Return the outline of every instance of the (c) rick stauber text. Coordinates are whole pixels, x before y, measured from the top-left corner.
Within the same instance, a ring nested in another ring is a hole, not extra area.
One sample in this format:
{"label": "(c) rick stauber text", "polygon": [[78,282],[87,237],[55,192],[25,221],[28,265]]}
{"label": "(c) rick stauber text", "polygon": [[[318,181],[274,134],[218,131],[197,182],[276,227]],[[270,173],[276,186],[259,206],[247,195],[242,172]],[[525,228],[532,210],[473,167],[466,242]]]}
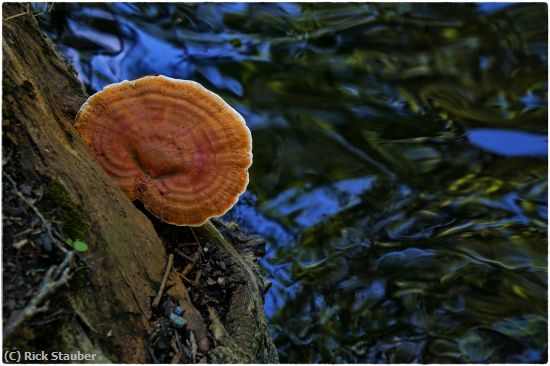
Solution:
{"label": "(c) rick stauber text", "polygon": [[30,361],[95,361],[96,354],[92,353],[83,353],[79,351],[70,353],[58,352],[59,351],[48,352],[42,351],[34,352],[13,350],[4,351],[4,363],[24,363]]}

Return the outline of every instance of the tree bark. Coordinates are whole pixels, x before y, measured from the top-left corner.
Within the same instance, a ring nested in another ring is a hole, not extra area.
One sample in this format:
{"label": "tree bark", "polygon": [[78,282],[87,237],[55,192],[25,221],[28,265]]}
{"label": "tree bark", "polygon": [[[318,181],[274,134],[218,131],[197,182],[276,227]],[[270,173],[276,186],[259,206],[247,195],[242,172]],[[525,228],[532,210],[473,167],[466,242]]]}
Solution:
{"label": "tree bark", "polygon": [[[34,328],[34,345],[41,344],[40,337],[56,337],[49,351],[96,353],[95,362],[136,363],[150,362],[152,319],[155,315],[151,303],[159,290],[167,261],[166,250],[150,220],[135,207],[95,161],[73,127],[74,119],[86,96],[72,68],[58,52],[55,46],[40,30],[35,19],[19,4],[3,4],[3,48],[3,172],[14,181],[13,190],[21,200],[42,213],[49,225],[58,224],[65,239],[80,240],[88,244],[88,250],[80,254],[79,265],[71,267],[72,280],[58,290],[57,303],[71,315],[57,322],[57,335],[42,334]],[[245,283],[232,293],[230,309],[224,324],[220,324],[208,314],[201,314],[192,303],[183,284],[172,269],[165,293],[186,310],[187,327],[196,340],[199,348],[210,360],[224,361],[220,347],[227,347],[238,357],[232,362],[277,362],[277,354],[268,333],[263,313],[262,289],[253,263],[245,261],[211,224],[198,230],[201,239],[219,245],[219,255],[235,265]],[[24,351],[29,345],[21,335],[29,327],[27,318],[5,341],[5,346]],[[45,192],[37,199],[16,190],[25,184]],[[212,333],[213,324],[221,325],[227,334],[226,344]],[[9,314],[15,319],[22,309],[17,307],[12,314],[4,313],[4,331]],[[239,320],[245,317],[248,323],[241,338]],[[6,235],[4,244],[14,245],[17,240]],[[253,312],[241,311],[245,305]],[[4,264],[11,258],[4,255]],[[46,251],[40,254],[53,256]],[[9,183],[4,179],[3,188]]]}

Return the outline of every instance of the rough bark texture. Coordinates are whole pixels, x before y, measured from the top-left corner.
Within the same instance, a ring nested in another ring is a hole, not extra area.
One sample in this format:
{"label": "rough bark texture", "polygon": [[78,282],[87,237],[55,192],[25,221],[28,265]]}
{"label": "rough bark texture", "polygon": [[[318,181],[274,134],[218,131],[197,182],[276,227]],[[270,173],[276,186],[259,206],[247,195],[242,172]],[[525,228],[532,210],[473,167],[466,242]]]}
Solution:
{"label": "rough bark texture", "polygon": [[[149,302],[160,282],[165,262],[164,249],[151,224],[129,201],[94,160],[72,126],[75,115],[86,98],[81,85],[51,41],[41,33],[33,17],[26,15],[3,22],[3,127],[14,137],[18,155],[6,163],[20,164],[19,173],[28,179],[42,179],[50,187],[55,186],[58,195],[68,199],[81,213],[79,225],[84,228],[84,238],[91,246],[85,257],[91,267],[86,284],[70,294],[71,304],[80,321],[88,328],[93,341],[108,349],[106,356],[113,361],[132,362],[146,362],[144,335],[148,328],[151,312]],[[22,10],[15,4],[4,4],[4,16],[14,15]]]}
{"label": "rough bark texture", "polygon": [[219,250],[213,254],[228,263],[230,276],[236,285],[231,293],[224,323],[217,322],[217,316],[212,314],[216,309],[208,309],[211,321],[211,329],[218,344],[217,348],[210,353],[212,362],[219,363],[266,362],[273,363],[278,362],[278,355],[275,347],[271,339],[268,335],[268,331],[263,310],[263,302],[261,296],[269,286],[258,272],[254,261],[256,257],[253,252],[247,252],[247,247],[243,248],[242,255],[229,242],[232,237],[225,239],[211,222],[196,229],[197,235],[202,236]]}
{"label": "rough bark texture", "polygon": [[[84,240],[90,247],[82,256],[81,263],[85,264],[68,286],[62,288],[63,306],[75,316],[64,317],[56,335],[56,351],[97,353],[96,362],[144,363],[150,361],[148,339],[152,314],[151,303],[159,288],[166,265],[166,251],[148,218],[136,209],[95,161],[73,127],[74,118],[86,96],[70,65],[59,54],[54,45],[39,29],[33,16],[27,14],[3,21],[3,128],[4,150],[10,149],[10,156],[4,156],[4,171],[11,175],[15,181],[43,186],[45,193],[36,205],[46,212],[51,205],[58,205],[51,221],[58,221],[66,238]],[[277,355],[265,326],[258,277],[213,227],[209,226],[200,233],[207,240],[220,244],[240,269],[244,281],[250,282],[232,297],[232,309],[225,326],[235,349],[246,349],[242,358],[232,358],[232,362],[277,362]],[[183,284],[173,275],[167,293],[188,310],[186,314],[194,319],[188,322],[204,351],[210,349],[209,357],[223,362],[215,348],[210,347],[207,335],[207,324],[191,304]],[[4,19],[19,13],[23,10],[19,4],[3,4]],[[23,343],[17,335],[4,341],[14,347],[24,347]],[[221,342],[214,339],[215,344],[219,346]],[[252,345],[254,349],[247,349],[247,345]],[[251,328],[248,322],[255,322]]]}

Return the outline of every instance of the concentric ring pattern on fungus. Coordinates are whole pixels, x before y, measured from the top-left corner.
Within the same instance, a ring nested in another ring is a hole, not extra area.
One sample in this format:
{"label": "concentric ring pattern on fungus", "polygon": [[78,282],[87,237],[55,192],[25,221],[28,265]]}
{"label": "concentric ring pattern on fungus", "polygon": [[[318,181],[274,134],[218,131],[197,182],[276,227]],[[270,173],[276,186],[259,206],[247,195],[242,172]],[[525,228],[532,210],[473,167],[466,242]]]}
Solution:
{"label": "concentric ring pattern on fungus", "polygon": [[133,81],[125,81],[111,85],[90,97],[82,107],[76,119],[76,127],[83,139],[90,147],[97,160],[131,200],[139,199],[149,211],[163,221],[178,225],[198,226],[204,224],[209,218],[222,215],[231,208],[246,189],[248,182],[248,169],[252,163],[252,139],[243,117],[218,96],[194,81],[172,79],[164,76],[149,76]]}

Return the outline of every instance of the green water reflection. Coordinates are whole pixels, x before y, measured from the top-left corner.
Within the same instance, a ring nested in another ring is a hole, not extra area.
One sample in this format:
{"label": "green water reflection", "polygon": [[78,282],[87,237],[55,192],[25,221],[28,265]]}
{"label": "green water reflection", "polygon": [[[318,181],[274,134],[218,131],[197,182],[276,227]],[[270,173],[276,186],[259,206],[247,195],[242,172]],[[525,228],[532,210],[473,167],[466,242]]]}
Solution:
{"label": "green water reflection", "polygon": [[546,4],[424,4],[420,3],[264,4],[204,4],[115,4],[55,5],[52,13],[42,19],[42,25],[72,62],[91,92],[116,81],[157,73],[199,81],[221,95],[244,115],[253,133],[254,155],[249,191],[227,217],[270,240],[263,268],[274,284],[265,299],[273,336],[283,362],[413,362],[436,363],[491,362],[545,362],[547,355],[547,13]]}

